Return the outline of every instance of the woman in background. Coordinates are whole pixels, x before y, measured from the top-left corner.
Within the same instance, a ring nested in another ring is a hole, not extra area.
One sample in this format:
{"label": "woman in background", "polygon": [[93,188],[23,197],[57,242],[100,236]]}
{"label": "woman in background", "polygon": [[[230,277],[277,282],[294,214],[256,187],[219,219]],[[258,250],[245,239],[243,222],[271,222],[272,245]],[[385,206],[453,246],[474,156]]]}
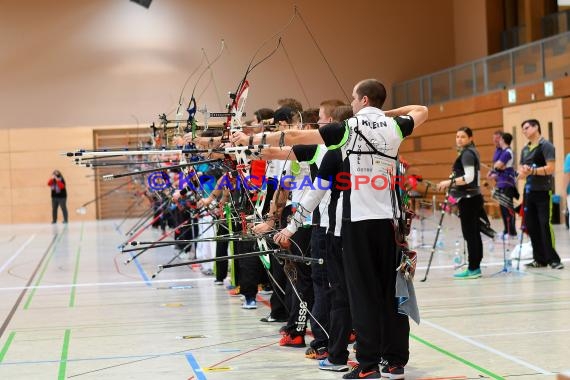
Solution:
{"label": "woman in background", "polygon": [[456,143],[459,155],[453,165],[453,171],[449,180],[441,181],[437,186],[438,191],[450,188],[450,193],[458,202],[462,233],[467,243],[469,264],[467,269],[454,275],[457,279],[469,279],[481,277],[480,263],[483,256],[483,246],[480,234],[480,217],[485,214],[483,207],[483,199],[480,190],[480,157],[473,141],[473,131],[467,127],[462,127],[457,130],[456,137]]}

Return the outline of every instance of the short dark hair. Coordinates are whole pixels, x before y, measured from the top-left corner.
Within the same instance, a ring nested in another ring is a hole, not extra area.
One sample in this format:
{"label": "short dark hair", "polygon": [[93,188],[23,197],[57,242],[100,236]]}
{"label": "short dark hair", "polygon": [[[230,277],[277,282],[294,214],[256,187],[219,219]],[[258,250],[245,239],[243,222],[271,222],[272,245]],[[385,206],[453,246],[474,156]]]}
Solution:
{"label": "short dark hair", "polygon": [[262,122],[264,120],[272,119],[274,115],[274,111],[272,109],[266,108],[262,108],[255,111],[254,114],[258,123]]}
{"label": "short dark hair", "polygon": [[527,123],[531,125],[531,126],[538,127],[538,131],[540,135],[541,133],[541,128],[540,123],[538,120],[534,119],[530,119],[523,121],[521,124],[521,128]]}
{"label": "short dark hair", "polygon": [[459,128],[458,128],[457,132],[461,131],[467,134],[469,138],[470,137],[473,137],[473,133],[472,129],[466,126],[464,126]]}
{"label": "short dark hair", "polygon": [[278,109],[277,109],[274,114],[274,124],[278,124],[279,121],[286,121],[288,125],[292,123],[294,110],[288,107],[282,107]]}
{"label": "short dark hair", "polygon": [[504,132],[501,130],[497,130],[493,133],[494,135],[503,136]]}
{"label": "short dark hair", "polygon": [[502,138],[507,145],[510,145],[512,141],[513,137],[512,134],[508,133],[503,133],[502,136]]}
{"label": "short dark hair", "polygon": [[365,96],[367,96],[369,101],[370,106],[375,107],[381,109],[386,99],[386,89],[382,83],[375,79],[367,79],[359,82],[356,87],[356,92],[360,100]]}
{"label": "short dark hair", "polygon": [[310,108],[310,109],[305,110],[301,113],[302,121],[305,126],[309,126],[311,128],[315,129],[319,127],[318,123],[319,117],[319,109],[314,108]]}

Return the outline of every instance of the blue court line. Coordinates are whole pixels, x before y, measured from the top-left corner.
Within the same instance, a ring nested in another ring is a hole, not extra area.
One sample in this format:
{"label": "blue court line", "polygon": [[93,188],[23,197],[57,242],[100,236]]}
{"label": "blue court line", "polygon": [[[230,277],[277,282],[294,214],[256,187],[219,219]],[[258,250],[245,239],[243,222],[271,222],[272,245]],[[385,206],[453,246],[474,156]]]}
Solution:
{"label": "blue court line", "polygon": [[[152,284],[150,280],[142,267],[138,259],[135,259],[133,260],[136,266],[138,271],[146,285],[150,287]],[[114,230],[121,236],[122,236],[120,232],[116,229]],[[132,260],[133,256],[134,257],[132,253],[130,255]]]}
{"label": "blue court line", "polygon": [[204,375],[203,371],[192,354],[188,353],[185,355],[188,362],[192,368],[196,376],[197,380],[206,380],[206,376]]}
{"label": "blue court line", "polygon": [[[152,284],[150,280],[141,265],[138,259],[134,258],[136,259],[133,260],[136,266],[139,273],[148,287],[152,286]],[[134,257],[131,253],[131,259]]]}

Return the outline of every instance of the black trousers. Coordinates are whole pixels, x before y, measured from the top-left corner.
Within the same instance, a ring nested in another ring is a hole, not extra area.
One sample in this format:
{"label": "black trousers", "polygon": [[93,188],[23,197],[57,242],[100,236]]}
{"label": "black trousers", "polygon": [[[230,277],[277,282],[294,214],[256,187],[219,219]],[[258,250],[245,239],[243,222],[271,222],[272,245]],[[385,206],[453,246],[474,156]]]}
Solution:
{"label": "black trousers", "polygon": [[[216,261],[214,264],[214,270],[217,281],[223,281],[227,277],[228,269],[228,263],[227,259],[222,261]],[[229,243],[226,241],[216,241],[216,257],[224,257],[228,256],[228,249]],[[228,235],[229,231],[226,222],[222,222],[217,225],[216,236]]]}
{"label": "black trousers", "polygon": [[[262,262],[259,257],[249,257],[236,260],[237,264],[233,266],[238,268],[238,274],[237,283],[240,287],[240,294],[244,295],[248,301],[255,300],[258,290],[258,284],[262,282],[263,270]],[[249,241],[236,241],[234,244],[234,254],[236,255],[258,251],[257,243]]]}
{"label": "black trousers", "polygon": [[458,206],[460,214],[461,227],[463,236],[467,244],[469,265],[468,266],[469,271],[479,269],[483,256],[483,245],[480,233],[480,223],[479,219],[482,214],[484,214],[483,205],[483,199],[481,195],[477,195],[469,198],[463,198],[459,201]]}
{"label": "black trousers", "polygon": [[284,293],[287,287],[287,279],[283,267],[283,263],[278,261],[273,255],[270,255],[270,270],[273,279],[269,282],[274,290],[270,298],[270,303],[271,309],[270,316],[276,319],[287,319],[289,315],[289,310],[286,304],[286,294]]}
{"label": "black trousers", "polygon": [[58,207],[61,208],[63,216],[63,222],[66,223],[68,222],[68,212],[66,204],[67,197],[53,197],[51,198],[52,202],[52,223],[56,223],[57,221],[57,213]]}
{"label": "black trousers", "polygon": [[540,264],[560,263],[560,258],[555,249],[554,244],[555,243],[554,234],[551,223],[552,206],[550,193],[547,191],[531,191],[525,193],[524,206],[525,215],[524,220],[530,237],[533,250],[533,259]]}
{"label": "black trousers", "polygon": [[[303,263],[295,262],[289,262],[285,264],[284,270],[292,279],[292,284],[288,279],[286,290],[286,301],[289,307],[289,315],[286,327],[286,331],[289,335],[293,336],[305,335],[307,324],[309,317],[308,311],[312,309],[314,298],[311,274],[311,266]],[[291,253],[297,255],[308,255],[310,252],[311,228],[300,228],[291,238],[292,242],[291,247]]]}
{"label": "black trousers", "polygon": [[399,264],[392,221],[386,219],[353,222],[345,221],[342,226],[343,256],[353,326],[357,333],[357,342],[358,346],[356,357],[363,371],[377,368],[381,357],[387,360],[390,365],[406,365],[409,359],[409,325],[408,316],[397,313],[397,301],[395,297],[396,269]]}
{"label": "black trousers", "polygon": [[328,278],[330,283],[329,293],[330,305],[330,322],[328,348],[330,362],[336,364],[344,364],[348,361],[349,352],[347,348],[350,333],[352,329],[352,321],[350,313],[350,307],[343,260],[342,239],[331,234],[327,234],[326,239],[326,258]]}
{"label": "black trousers", "polygon": [[311,263],[311,273],[313,285],[314,297],[314,302],[311,312],[317,322],[311,318],[311,328],[314,338],[313,347],[328,347],[328,339],[326,334],[329,330],[330,326],[329,317],[330,310],[329,289],[329,282],[327,268],[328,262],[327,258],[326,227],[313,226],[311,240],[311,257],[325,259],[323,264]]}
{"label": "black trousers", "polygon": [[503,189],[497,189],[498,192],[501,193],[501,197],[510,205],[507,207],[500,205],[500,209],[504,227],[503,233],[511,236],[515,236],[517,235],[515,223],[515,214],[514,210],[513,201],[514,188],[507,188]]}

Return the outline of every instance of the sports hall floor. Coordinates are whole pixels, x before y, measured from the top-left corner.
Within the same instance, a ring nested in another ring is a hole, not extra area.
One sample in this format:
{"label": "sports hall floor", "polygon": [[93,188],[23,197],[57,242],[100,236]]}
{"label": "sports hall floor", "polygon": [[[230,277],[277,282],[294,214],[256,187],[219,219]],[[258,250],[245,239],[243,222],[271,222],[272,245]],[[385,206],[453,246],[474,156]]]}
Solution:
{"label": "sports hall floor", "polygon": [[[284,348],[278,346],[280,324],[259,323],[269,312],[267,295],[259,296],[258,310],[242,310],[240,298],[228,296],[224,287],[214,286],[212,278],[184,267],[164,270],[155,280],[150,279],[157,266],[173,258],[174,249],[164,248],[146,253],[129,265],[122,264],[128,257],[116,248],[126,239],[123,233],[137,221],[128,219],[118,230],[119,220],[92,222],[72,221],[67,225],[0,225],[0,322],[0,379],[154,379],[339,379],[342,374],[319,371],[315,361],[304,358],[304,349]],[[503,268],[502,242],[485,239],[484,277],[476,280],[452,280],[455,243],[459,235],[458,218],[446,215],[443,226],[443,246],[439,247],[427,282],[422,282],[431,247],[419,248],[419,265],[415,283],[422,317],[421,326],[411,324],[411,360],[406,369],[406,379],[554,379],[558,373],[570,371],[570,275],[569,232],[561,225],[555,225],[558,251],[568,268],[563,270],[542,269],[491,276]],[[432,246],[439,214],[424,219],[424,244]],[[156,239],[160,232],[150,230],[141,235],[142,240]]]}

